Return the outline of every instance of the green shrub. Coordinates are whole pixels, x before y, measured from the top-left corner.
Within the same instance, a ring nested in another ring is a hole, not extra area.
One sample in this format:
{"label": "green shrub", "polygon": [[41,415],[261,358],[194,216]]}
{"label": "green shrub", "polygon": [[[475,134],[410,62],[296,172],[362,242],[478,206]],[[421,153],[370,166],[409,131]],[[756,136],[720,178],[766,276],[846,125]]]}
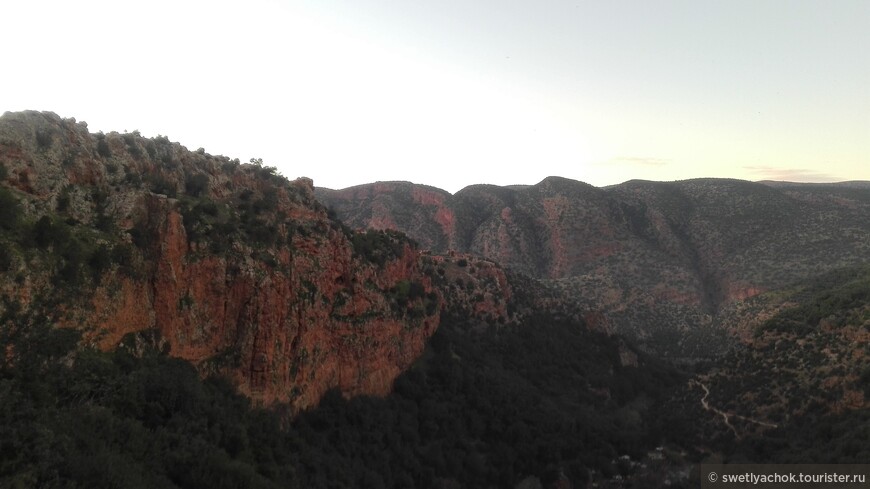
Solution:
{"label": "green shrub", "polygon": [[863,370],[860,375],[859,382],[859,386],[863,391],[866,398],[870,398],[870,366],[866,366]]}
{"label": "green shrub", "polygon": [[145,145],[144,145],[147,153],[148,153],[149,158],[154,159],[156,159],[157,155],[158,154],[157,149],[153,141],[146,141]]}
{"label": "green shrub", "polygon": [[55,234],[56,229],[52,222],[51,218],[48,216],[42,216],[35,224],[32,231],[33,242],[40,248],[46,248],[55,243],[56,239]]}
{"label": "green shrub", "polygon": [[149,250],[155,242],[156,232],[149,224],[147,221],[137,220],[132,228],[128,232],[134,245],[141,250]]}
{"label": "green shrub", "polygon": [[132,187],[136,188],[140,187],[142,183],[142,179],[140,175],[129,168],[125,168],[125,182]]}
{"label": "green shrub", "polygon": [[4,272],[8,271],[11,267],[13,262],[12,259],[12,252],[11,247],[8,243],[0,242],[0,272]]}
{"label": "green shrub", "polygon": [[106,214],[102,211],[101,211],[95,216],[94,223],[95,228],[103,232],[109,232],[113,231],[115,223],[113,218],[110,215]]}
{"label": "green shrub", "polygon": [[134,255],[132,246],[126,243],[119,243],[114,246],[111,251],[111,260],[115,263],[117,263],[122,270],[129,274],[133,272],[134,259]]}
{"label": "green shrub", "polygon": [[408,280],[401,280],[390,290],[392,298],[399,306],[405,306],[409,302],[425,296],[425,288],[420,282],[412,282]]}
{"label": "green shrub", "polygon": [[438,305],[438,296],[433,292],[431,292],[425,296],[424,304],[426,315],[430,316],[435,313]]}
{"label": "green shrub", "polygon": [[21,215],[21,211],[18,200],[12,193],[11,191],[5,188],[0,188],[0,228],[7,230],[12,230],[16,228]]}
{"label": "green shrub", "polygon": [[277,227],[257,218],[253,218],[243,222],[242,227],[244,231],[255,244],[266,246],[273,245],[278,237],[278,231]]}
{"label": "green shrub", "polygon": [[37,146],[41,149],[46,149],[50,147],[53,141],[53,135],[50,129],[41,128],[36,130],[36,138]]}
{"label": "green shrub", "polygon": [[240,161],[237,159],[232,160],[224,162],[221,166],[221,168],[225,173],[232,174],[236,172],[240,165]]}
{"label": "green shrub", "polygon": [[63,188],[57,199],[56,208],[57,212],[62,212],[66,211],[69,207],[70,201],[71,199],[69,186]]}
{"label": "green shrub", "polygon": [[208,192],[209,180],[208,175],[202,173],[198,173],[192,175],[188,174],[185,179],[185,192],[189,195],[196,197],[201,196]]}
{"label": "green shrub", "polygon": [[77,152],[70,152],[64,156],[62,163],[62,167],[66,169],[66,168],[70,168],[74,166],[76,161]]}
{"label": "green shrub", "polygon": [[137,159],[142,157],[142,152],[136,141],[136,133],[131,133],[129,134],[124,134],[122,137],[126,144],[130,155]]}
{"label": "green shrub", "polygon": [[149,187],[152,192],[156,194],[162,194],[172,198],[176,197],[177,193],[177,189],[173,182],[172,182],[162,175],[156,174],[149,177]]}
{"label": "green shrub", "polygon": [[181,208],[182,221],[185,229],[188,241],[193,242],[199,241],[200,233],[200,226],[204,224],[200,210],[194,205],[189,205],[189,203],[185,203]]}
{"label": "green shrub", "polygon": [[267,181],[273,178],[280,179],[282,178],[280,174],[278,174],[277,168],[273,166],[263,166],[258,168],[257,175],[262,179]]}
{"label": "green shrub", "polygon": [[88,260],[88,264],[91,270],[95,282],[98,282],[102,274],[111,267],[112,261],[112,253],[108,246],[104,244],[100,244],[93,252]]}
{"label": "green shrub", "polygon": [[2,181],[6,179],[8,175],[8,171],[5,165],[1,161],[0,163],[0,181]]}
{"label": "green shrub", "polygon": [[227,222],[227,218],[221,216],[219,208],[215,202],[207,198],[199,199],[183,198],[180,208],[187,237],[189,242],[199,242],[204,236],[210,244],[218,240],[223,243],[218,249],[224,249],[230,236],[236,231],[236,224]]}
{"label": "green shrub", "polygon": [[104,134],[97,134],[97,151],[98,155],[104,158],[108,158],[112,156],[111,150],[109,145]]}
{"label": "green shrub", "polygon": [[91,192],[91,199],[97,207],[101,207],[105,205],[109,197],[109,193],[107,189],[98,187],[94,187]]}
{"label": "green shrub", "polygon": [[277,197],[277,193],[273,190],[264,192],[264,197],[253,202],[252,209],[255,214],[259,215],[266,211],[274,211],[277,207],[278,202]]}
{"label": "green shrub", "polygon": [[354,234],[351,241],[355,253],[370,262],[382,267],[387,260],[396,258],[402,256],[404,243],[408,242],[407,238],[403,235],[399,233],[388,231],[368,230],[365,232]]}
{"label": "green shrub", "polygon": [[63,282],[69,285],[76,285],[80,282],[82,266],[85,260],[86,251],[78,240],[70,239],[65,245],[61,251],[62,263],[58,272],[58,278]]}

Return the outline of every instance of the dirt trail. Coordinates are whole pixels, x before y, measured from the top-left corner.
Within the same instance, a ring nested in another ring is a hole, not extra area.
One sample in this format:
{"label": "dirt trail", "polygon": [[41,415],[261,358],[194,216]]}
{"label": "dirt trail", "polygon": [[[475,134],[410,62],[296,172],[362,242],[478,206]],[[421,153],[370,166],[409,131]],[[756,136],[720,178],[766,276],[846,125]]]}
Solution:
{"label": "dirt trail", "polygon": [[767,422],[733,413],[729,413],[721,410],[711,405],[708,401],[710,391],[707,385],[695,379],[690,379],[689,386],[698,385],[704,390],[705,394],[700,402],[705,410],[710,411],[723,418],[725,425],[734,433],[736,438],[740,439],[742,436],[731,423],[731,418],[735,418],[762,426],[772,428],[778,428],[777,424]]}

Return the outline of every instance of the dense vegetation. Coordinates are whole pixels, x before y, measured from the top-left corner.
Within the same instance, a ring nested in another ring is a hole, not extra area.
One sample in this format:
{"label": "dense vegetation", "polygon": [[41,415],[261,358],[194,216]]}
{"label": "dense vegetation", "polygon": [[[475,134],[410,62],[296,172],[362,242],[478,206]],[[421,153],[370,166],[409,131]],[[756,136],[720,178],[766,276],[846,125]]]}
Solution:
{"label": "dense vegetation", "polygon": [[[834,463],[862,463],[870,458],[870,417],[866,408],[870,393],[870,347],[866,340],[870,327],[870,269],[863,267],[832,272],[782,294],[781,300],[792,305],[758,326],[751,344],[738,347],[706,366],[698,368],[700,374],[695,378],[710,388],[709,404],[731,414],[732,431],[724,424],[721,417],[700,408],[698,400],[703,394],[700,388],[686,391],[678,406],[671,409],[672,425],[679,428],[671,432],[682,444],[704,443],[731,462]],[[699,419],[699,423],[685,423],[686,419]]]}
{"label": "dense vegetation", "polygon": [[[103,213],[105,196],[96,190],[91,197],[97,212],[92,226],[82,226],[65,211],[63,193],[59,201],[59,211],[45,214],[39,217],[29,216],[23,212],[20,198],[11,190],[0,186],[0,273],[18,270],[27,270],[32,274],[38,271],[46,272],[57,287],[57,299],[64,298],[63,292],[79,287],[98,283],[103,272],[111,267],[117,267],[121,272],[133,274],[136,262],[132,246],[118,239],[110,219]],[[15,280],[23,280],[25,276],[18,274]]]}
{"label": "dense vegetation", "polygon": [[41,321],[7,317],[3,319],[1,351],[5,353],[0,374],[0,487],[115,487],[119,488],[196,487],[281,487],[274,482],[292,481],[289,466],[269,465],[270,434],[279,433],[276,416],[254,409],[227,384],[213,378],[204,382],[188,363],[151,351],[140,358],[123,349],[108,354],[89,349],[75,351],[77,334],[71,330],[57,329]]}
{"label": "dense vegetation", "polygon": [[870,268],[859,267],[833,271],[815,279],[810,283],[794,292],[793,300],[799,304],[786,310],[764,323],[756,332],[756,337],[762,336],[767,332],[773,332],[799,334],[810,334],[818,331],[823,322],[830,328],[841,328],[847,326],[859,327],[870,331]]}
{"label": "dense vegetation", "polygon": [[588,480],[592,469],[611,476],[621,469],[612,462],[623,453],[637,458],[660,441],[662,431],[654,407],[680,376],[652,362],[643,368],[619,366],[617,340],[542,316],[519,327],[491,327],[474,333],[465,323],[449,318],[438,331],[422,360],[397,381],[394,394],[384,399],[362,397],[348,401],[330,392],[317,409],[300,414],[290,425],[279,411],[254,408],[223,381],[211,378],[201,381],[193,366],[152,349],[134,354],[130,347],[108,352],[75,348],[78,334],[20,314],[12,306],[2,320],[0,392],[0,487],[454,487],[508,487],[528,476],[539,476],[546,484],[564,476],[577,483]]}
{"label": "dense vegetation", "polygon": [[[415,367],[397,380],[394,394],[384,400],[362,398],[346,402],[335,396],[326,398],[319,408],[299,418],[296,425],[315,434],[312,447],[327,460],[338,446],[341,463],[324,465],[329,468],[308,481],[316,487],[329,486],[331,478],[348,487],[359,487],[366,477],[394,487],[431,487],[458,482],[464,487],[509,487],[528,476],[538,476],[546,484],[563,475],[578,484],[589,479],[589,468],[608,472],[618,470],[611,462],[625,453],[637,458],[661,440],[661,432],[654,406],[680,376],[654,363],[641,368],[619,366],[617,340],[540,316],[519,327],[489,327],[484,331],[472,332],[464,322],[447,318],[432,340],[429,351]],[[341,468],[350,465],[374,469],[362,478]]]}

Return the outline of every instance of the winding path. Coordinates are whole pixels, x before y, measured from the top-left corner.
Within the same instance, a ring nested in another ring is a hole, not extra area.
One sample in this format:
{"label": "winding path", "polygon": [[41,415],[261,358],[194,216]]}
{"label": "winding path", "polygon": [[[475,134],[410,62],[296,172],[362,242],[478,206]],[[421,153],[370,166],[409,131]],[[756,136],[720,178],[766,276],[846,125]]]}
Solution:
{"label": "winding path", "polygon": [[708,401],[710,391],[707,385],[695,379],[690,379],[689,386],[698,385],[704,390],[705,394],[700,402],[705,410],[713,412],[717,415],[722,417],[726,426],[733,432],[736,438],[740,439],[742,437],[735,427],[731,423],[731,417],[762,426],[772,428],[778,428],[777,424],[767,422],[758,420],[733,413],[729,413],[721,410],[711,405]]}

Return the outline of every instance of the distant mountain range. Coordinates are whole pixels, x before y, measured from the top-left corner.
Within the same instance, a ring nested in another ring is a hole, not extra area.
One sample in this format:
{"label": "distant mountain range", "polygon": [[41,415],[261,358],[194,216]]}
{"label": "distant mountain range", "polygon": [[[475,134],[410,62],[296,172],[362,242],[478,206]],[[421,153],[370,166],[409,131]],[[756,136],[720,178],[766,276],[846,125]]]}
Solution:
{"label": "distant mountain range", "polygon": [[735,315],[735,303],[844,267],[865,263],[870,253],[870,185],[867,181],[830,184],[757,183],[725,179],[701,179],[671,182],[631,181],[601,189],[566,178],[550,177],[535,185],[503,187],[488,185],[471,185],[452,195],[440,189],[406,182],[381,182],[337,190],[315,188],[315,196],[353,228],[398,229],[432,251],[457,250],[493,259],[512,269],[549,281],[576,298],[583,306],[601,312],[616,330],[628,335],[650,350],[674,358],[704,356],[713,345],[707,340],[722,329],[744,329],[757,318]]}

